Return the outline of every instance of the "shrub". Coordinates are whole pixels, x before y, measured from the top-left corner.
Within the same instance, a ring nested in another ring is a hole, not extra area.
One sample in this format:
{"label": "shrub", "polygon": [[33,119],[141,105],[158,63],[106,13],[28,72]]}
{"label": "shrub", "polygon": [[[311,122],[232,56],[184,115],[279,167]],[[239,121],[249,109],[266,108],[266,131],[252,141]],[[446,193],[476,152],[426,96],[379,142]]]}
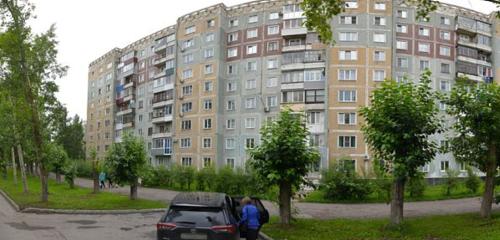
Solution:
{"label": "shrub", "polygon": [[459,183],[458,176],[459,175],[458,171],[450,169],[447,169],[446,171],[446,175],[444,187],[445,193],[448,196],[450,196],[452,192],[453,191],[457,188]]}
{"label": "shrub", "polygon": [[77,161],[76,162],[76,176],[86,178],[92,178],[92,163],[91,161],[79,160]]}
{"label": "shrub", "polygon": [[64,170],[65,174],[65,182],[68,183],[69,186],[72,190],[74,187],[74,179],[76,178],[77,174],[77,164],[76,162],[72,162],[68,164],[67,165]]}
{"label": "shrub", "polygon": [[427,186],[427,184],[424,178],[423,174],[417,174],[417,175],[409,179],[407,187],[408,192],[410,197],[419,198],[417,197],[422,197]]}
{"label": "shrub", "polygon": [[467,177],[465,181],[465,185],[469,192],[473,193],[477,193],[477,192],[479,189],[481,182],[480,178],[476,175],[471,167],[468,167],[467,170]]}
{"label": "shrub", "polygon": [[191,185],[194,181],[195,177],[195,170],[193,167],[189,166],[183,166],[175,165],[172,169],[172,176],[174,181],[173,182],[179,186],[180,190],[189,190],[191,189]]}
{"label": "shrub", "polygon": [[213,189],[217,192],[223,192],[229,194],[234,194],[238,192],[238,185],[237,187],[234,181],[234,170],[229,167],[225,167],[220,169],[219,170],[215,179],[215,189]]}
{"label": "shrub", "polygon": [[206,167],[197,172],[195,177],[197,189],[199,191],[211,191],[213,187],[212,181],[213,182],[216,176],[215,168],[211,167]]}
{"label": "shrub", "polygon": [[354,172],[350,171],[344,171],[344,169],[334,166],[323,173],[325,177],[322,184],[325,191],[325,197],[331,200],[361,200],[366,199],[369,194],[372,193],[373,189],[370,182],[364,179],[360,179]]}

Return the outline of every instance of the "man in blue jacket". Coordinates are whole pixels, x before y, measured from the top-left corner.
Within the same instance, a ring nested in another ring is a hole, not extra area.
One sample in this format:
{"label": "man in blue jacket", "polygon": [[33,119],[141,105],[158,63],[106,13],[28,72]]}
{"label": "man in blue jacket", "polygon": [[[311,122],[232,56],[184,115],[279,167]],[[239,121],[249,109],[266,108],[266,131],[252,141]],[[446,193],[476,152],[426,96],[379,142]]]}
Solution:
{"label": "man in blue jacket", "polygon": [[244,206],[242,210],[242,217],[240,221],[240,225],[242,224],[246,224],[247,228],[247,232],[246,239],[249,240],[256,240],[258,236],[258,234],[260,227],[259,217],[259,212],[255,205],[253,205],[251,200],[249,197],[245,197],[241,202],[242,206]]}

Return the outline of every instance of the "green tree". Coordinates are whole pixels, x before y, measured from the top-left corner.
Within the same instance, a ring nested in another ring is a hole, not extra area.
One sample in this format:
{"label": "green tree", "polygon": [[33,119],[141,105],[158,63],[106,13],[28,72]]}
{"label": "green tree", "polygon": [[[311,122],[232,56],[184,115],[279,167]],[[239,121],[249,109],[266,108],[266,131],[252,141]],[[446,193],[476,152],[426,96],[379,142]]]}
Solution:
{"label": "green tree", "polygon": [[77,163],[75,162],[69,162],[71,163],[67,164],[65,170],[64,168],[65,178],[66,184],[67,182],[69,186],[72,190],[74,187],[74,181],[77,175]]}
{"label": "green tree", "polygon": [[437,95],[431,88],[431,73],[427,70],[420,76],[420,83],[416,85],[412,82],[399,84],[394,81],[386,81],[382,83],[381,87],[375,90],[371,97],[371,105],[360,109],[361,116],[366,120],[362,128],[365,139],[373,152],[376,161],[384,161],[379,166],[391,173],[393,180],[391,204],[391,224],[396,225],[402,224],[403,218],[404,192],[405,183],[409,177],[413,177],[418,173],[417,169],[433,159],[438,150],[435,142],[429,140],[429,136],[440,132],[441,122],[437,116],[438,112],[435,101]]}
{"label": "green tree", "polygon": [[477,176],[472,168],[473,167],[467,167],[467,177],[465,181],[465,185],[468,190],[472,193],[477,193],[481,184],[481,181],[479,177]]}
{"label": "green tree", "polygon": [[446,175],[444,187],[445,192],[446,196],[450,196],[454,190],[458,187],[459,183],[459,178],[458,180],[459,173],[458,171],[451,169],[446,169]]}
{"label": "green tree", "polygon": [[257,175],[270,185],[278,185],[279,189],[279,208],[281,223],[289,226],[291,217],[291,199],[293,192],[293,187],[297,187],[304,182],[304,178],[307,174],[311,165],[319,160],[320,156],[317,150],[307,144],[307,138],[309,134],[304,122],[303,114],[299,113],[294,113],[288,108],[281,111],[276,121],[269,122],[261,128],[261,144],[254,149],[249,151],[251,156],[250,165]]}
{"label": "green tree", "polygon": [[122,138],[122,143],[114,143],[106,154],[105,165],[109,172],[108,174],[117,184],[121,184],[125,183],[130,185],[130,199],[133,200],[137,199],[138,178],[139,178],[142,171],[146,164],[146,152],[143,140],[134,136],[130,133],[125,133]]}
{"label": "green tree", "polygon": [[447,113],[455,117],[456,121],[453,128],[457,134],[451,141],[451,149],[456,159],[461,162],[471,163],[475,165],[486,174],[484,191],[481,206],[481,216],[485,218],[490,218],[494,194],[494,180],[500,161],[500,112],[499,108],[500,104],[500,87],[497,83],[489,84],[476,84],[470,85],[466,79],[459,79],[457,85],[452,91],[447,102],[450,106]]}
{"label": "green tree", "polygon": [[45,155],[44,153],[45,162],[48,163],[48,169],[56,174],[56,181],[57,183],[61,183],[61,174],[64,173],[64,169],[66,169],[68,162],[68,156],[63,147],[55,143],[49,143],[45,148]]}
{"label": "green tree", "polygon": [[74,160],[79,159],[84,159],[85,155],[84,148],[84,130],[82,121],[78,115],[76,115],[72,118],[64,119],[63,124],[61,128],[56,137],[56,141],[63,146],[67,153],[69,158]]}

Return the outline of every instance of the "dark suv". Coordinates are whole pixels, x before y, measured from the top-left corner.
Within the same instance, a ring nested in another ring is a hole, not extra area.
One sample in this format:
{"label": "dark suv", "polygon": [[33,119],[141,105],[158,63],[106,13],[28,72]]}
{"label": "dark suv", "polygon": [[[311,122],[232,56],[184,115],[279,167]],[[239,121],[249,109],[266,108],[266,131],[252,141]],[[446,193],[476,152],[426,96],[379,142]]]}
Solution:
{"label": "dark suv", "polygon": [[[240,239],[240,235],[245,237],[246,233],[240,231],[237,224],[239,220],[241,208],[239,204],[240,197],[232,198],[223,193],[190,192],[180,193],[172,200],[169,208],[165,215],[161,218],[157,225],[157,240],[176,240],[203,239],[212,240],[210,239],[233,240]],[[269,218],[269,214],[258,198],[252,198],[260,212],[262,223],[266,223]]]}

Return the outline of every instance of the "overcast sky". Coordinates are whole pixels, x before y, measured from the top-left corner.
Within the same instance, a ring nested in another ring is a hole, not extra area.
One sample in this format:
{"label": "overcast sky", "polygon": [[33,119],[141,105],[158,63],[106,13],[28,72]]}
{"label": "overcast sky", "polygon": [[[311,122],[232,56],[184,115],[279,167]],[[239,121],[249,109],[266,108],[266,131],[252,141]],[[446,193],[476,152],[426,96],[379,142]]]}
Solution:
{"label": "overcast sky", "polygon": [[[115,47],[123,47],[136,40],[175,23],[178,17],[205,7],[222,2],[228,6],[250,1],[248,0],[185,0],[179,1],[153,0],[31,0],[36,6],[35,12],[38,18],[31,24],[36,32],[45,31],[52,24],[56,24],[56,32],[59,43],[59,62],[70,67],[67,76],[59,80],[60,91],[58,97],[67,107],[70,115],[78,114],[86,120],[87,80],[87,71],[89,63]],[[495,9],[495,5],[478,0],[441,0],[445,2],[473,9],[481,12],[488,13]]]}

